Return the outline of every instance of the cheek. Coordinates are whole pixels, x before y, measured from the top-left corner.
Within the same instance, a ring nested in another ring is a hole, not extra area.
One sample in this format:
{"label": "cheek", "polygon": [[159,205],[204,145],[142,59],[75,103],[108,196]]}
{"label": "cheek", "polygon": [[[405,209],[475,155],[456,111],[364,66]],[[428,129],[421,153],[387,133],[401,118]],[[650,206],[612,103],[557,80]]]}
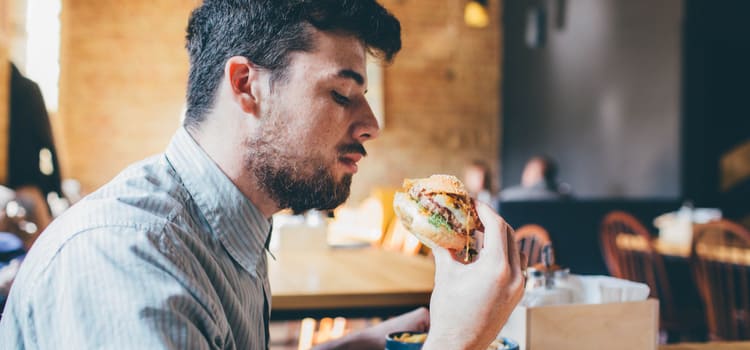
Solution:
{"label": "cheek", "polygon": [[318,153],[326,157],[335,152],[335,147],[346,139],[347,127],[346,122],[347,116],[339,106],[319,100],[312,102],[308,97],[303,100],[312,103],[297,103],[293,106],[286,104],[280,106],[283,110],[281,118],[286,119],[284,134],[285,143],[300,148],[289,152],[304,154]]}
{"label": "cheek", "polygon": [[331,150],[335,148],[335,143],[331,143],[325,128],[317,128],[308,124],[298,124],[291,127],[284,132],[282,144],[282,151],[288,154],[294,154],[299,157],[305,158],[312,157],[329,157]]}
{"label": "cheek", "polygon": [[345,134],[345,130],[341,126],[342,122],[334,116],[324,114],[322,115],[309,115],[306,117],[310,118],[309,122],[300,126],[300,130],[303,130],[304,135],[297,135],[301,138],[306,140],[312,146],[314,146],[319,149],[326,148],[333,148],[343,141]]}

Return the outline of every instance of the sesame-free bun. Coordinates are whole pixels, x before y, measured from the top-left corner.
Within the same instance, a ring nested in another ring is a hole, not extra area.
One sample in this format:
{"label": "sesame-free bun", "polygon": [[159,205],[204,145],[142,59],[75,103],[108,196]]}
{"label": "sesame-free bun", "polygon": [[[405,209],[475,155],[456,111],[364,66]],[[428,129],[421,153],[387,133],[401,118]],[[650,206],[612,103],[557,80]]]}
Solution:
{"label": "sesame-free bun", "polygon": [[407,194],[403,192],[396,192],[394,199],[394,210],[404,226],[408,230],[427,246],[434,250],[438,246],[448,249],[460,250],[465,248],[469,237],[466,235],[458,233],[444,226],[437,226],[433,225],[429,222],[430,212],[419,206],[419,204]]}

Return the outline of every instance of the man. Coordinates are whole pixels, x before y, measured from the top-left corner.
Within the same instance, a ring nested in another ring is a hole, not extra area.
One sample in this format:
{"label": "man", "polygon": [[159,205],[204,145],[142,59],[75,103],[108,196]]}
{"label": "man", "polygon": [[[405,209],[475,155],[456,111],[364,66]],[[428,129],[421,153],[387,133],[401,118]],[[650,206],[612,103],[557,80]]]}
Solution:
{"label": "man", "polygon": [[[15,198],[26,210],[26,218],[36,224],[39,229],[44,229],[52,219],[51,212],[46,199],[48,194],[52,192],[62,195],[59,167],[50,121],[41,91],[37,84],[23,75],[14,63],[10,63],[10,115],[8,135],[8,176],[6,185],[15,191]],[[16,228],[13,223],[2,222],[3,229],[17,233],[24,242],[27,249],[32,245],[36,237],[35,232],[31,235]]]}
{"label": "man", "polygon": [[39,191],[44,199],[52,191],[62,196],[61,180],[55,146],[50,121],[41,91],[37,84],[24,76],[14,64],[10,63],[11,70],[10,85],[10,109],[8,165],[8,181],[7,186],[16,190],[23,187],[31,187]]}
{"label": "man", "polygon": [[526,164],[522,174],[521,185],[508,188],[500,192],[500,200],[505,201],[542,200],[557,200],[570,198],[569,189],[567,184],[560,184],[557,179],[558,169],[556,163],[552,158],[545,156],[534,156]]}
{"label": "man", "polygon": [[[190,64],[185,127],[178,130],[164,154],[135,164],[55,221],[30,252],[16,280],[0,328],[0,338],[14,348],[75,348],[262,349],[268,346],[268,319],[271,305],[264,246],[268,241],[272,214],[286,207],[296,210],[333,208],[345,200],[358,162],[366,153],[362,144],[378,136],[378,125],[364,97],[366,86],[365,55],[372,50],[388,61],[400,48],[400,23],[373,0],[280,1],[276,0],[207,0],[191,14],[187,35]],[[448,251],[436,251],[436,283],[429,316],[424,308],[323,346],[329,348],[382,349],[386,332],[407,329],[431,328],[426,349],[483,348],[492,340],[521,296],[523,280],[518,256],[505,223],[484,205],[478,210],[487,227],[484,251],[478,261],[467,266],[453,260]]]}

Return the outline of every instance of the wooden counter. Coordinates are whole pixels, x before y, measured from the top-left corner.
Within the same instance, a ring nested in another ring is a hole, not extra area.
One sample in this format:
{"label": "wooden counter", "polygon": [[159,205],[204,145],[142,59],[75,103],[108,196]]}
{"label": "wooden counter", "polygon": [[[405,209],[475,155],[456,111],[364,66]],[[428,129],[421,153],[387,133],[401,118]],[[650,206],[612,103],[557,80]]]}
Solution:
{"label": "wooden counter", "polygon": [[282,251],[275,254],[277,260],[269,259],[269,275],[272,292],[272,308],[274,312],[310,312],[318,310],[365,308],[388,308],[411,307],[429,304],[429,297],[433,287],[434,269],[433,259],[421,256],[408,256],[398,253],[371,248],[359,249],[328,249],[305,251]]}

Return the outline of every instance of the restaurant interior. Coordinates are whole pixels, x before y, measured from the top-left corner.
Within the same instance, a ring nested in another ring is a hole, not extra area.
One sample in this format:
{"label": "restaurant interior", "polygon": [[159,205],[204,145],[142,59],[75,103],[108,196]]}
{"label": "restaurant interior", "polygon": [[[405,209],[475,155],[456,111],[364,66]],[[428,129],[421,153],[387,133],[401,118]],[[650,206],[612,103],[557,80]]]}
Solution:
{"label": "restaurant interior", "polygon": [[[393,197],[405,179],[448,173],[463,179],[470,193],[491,205],[514,228],[517,245],[528,257],[526,294],[501,334],[519,343],[521,349],[750,349],[750,113],[747,84],[750,80],[750,30],[743,17],[750,12],[750,2],[743,0],[440,0],[378,0],[401,21],[403,46],[392,65],[368,62],[368,97],[381,127],[379,138],[366,144],[368,156],[361,161],[347,202],[333,211],[275,214],[268,269],[272,292],[271,350],[306,349],[429,303],[435,269],[430,250],[406,230],[393,213]],[[200,0],[4,0],[0,4],[0,177],[0,295],[3,302],[22,257],[50,221],[134,162],[163,151],[184,115],[188,60],[184,46],[187,18]],[[37,86],[43,98],[34,107],[12,103],[18,73]],[[19,185],[16,164],[37,164],[42,176],[36,186]],[[523,195],[535,164],[540,168],[545,195]],[[564,303],[551,295],[566,287],[570,295]],[[44,118],[34,122],[17,121],[34,112]]]}

